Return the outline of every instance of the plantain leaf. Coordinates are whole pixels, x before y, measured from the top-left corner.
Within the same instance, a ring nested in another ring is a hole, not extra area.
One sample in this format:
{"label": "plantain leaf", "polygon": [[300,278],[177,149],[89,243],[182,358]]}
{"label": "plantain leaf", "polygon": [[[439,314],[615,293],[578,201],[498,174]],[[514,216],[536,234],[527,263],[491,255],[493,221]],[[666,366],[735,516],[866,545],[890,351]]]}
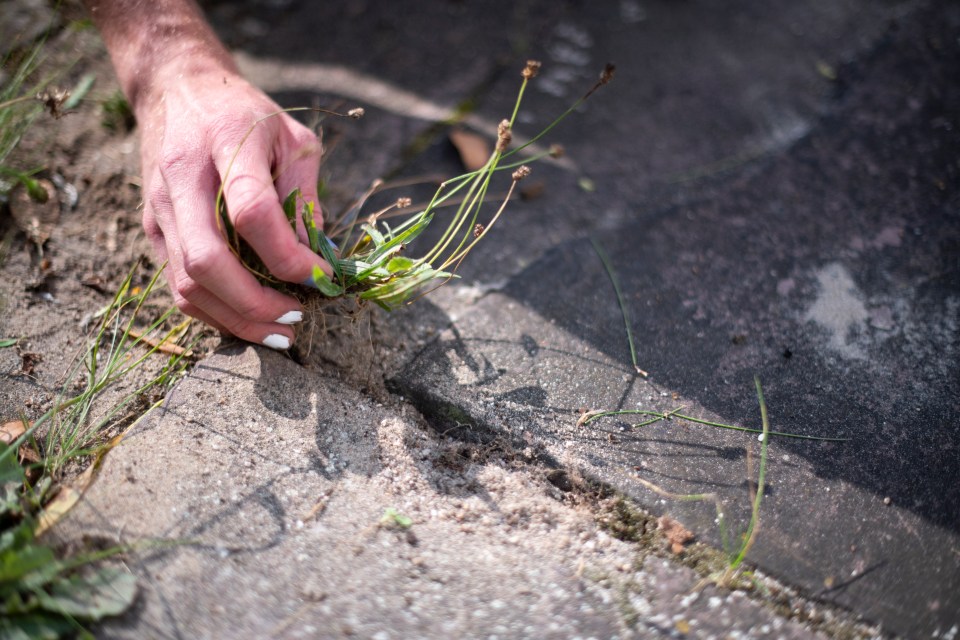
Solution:
{"label": "plantain leaf", "polygon": [[0,553],[0,584],[22,578],[31,572],[56,564],[52,550],[46,547],[27,544],[29,545],[9,548]]}
{"label": "plantain leaf", "polygon": [[331,281],[324,271],[318,266],[314,266],[312,276],[312,280],[315,287],[324,295],[330,297],[335,297],[341,295],[344,291],[343,287]]}
{"label": "plantain leaf", "polygon": [[[314,223],[314,230],[317,235],[320,255],[330,264],[334,272],[334,276],[337,283],[344,283],[344,276],[338,256],[334,252],[334,243],[326,237],[322,230],[318,229]],[[312,214],[312,205],[311,208],[311,220],[313,219]]]}
{"label": "plantain leaf", "polygon": [[364,223],[361,227],[373,241],[376,247],[383,245],[385,241],[383,235],[372,225]]}
{"label": "plantain leaf", "polygon": [[115,567],[105,567],[98,570],[78,574],[57,581],[50,586],[49,591],[37,590],[37,597],[41,606],[48,611],[90,620],[99,620],[104,617],[118,615],[127,609],[132,603],[136,594],[136,579],[133,574]]}
{"label": "plantain leaf", "polygon": [[72,632],[77,633],[76,625],[66,618],[39,614],[18,615],[0,616],[0,637],[10,640],[56,640],[67,635]]}
{"label": "plantain leaf", "polygon": [[299,188],[295,188],[286,198],[283,203],[283,211],[295,234],[296,232],[296,205],[301,193]]}
{"label": "plantain leaf", "polygon": [[391,273],[396,273],[400,271],[404,271],[410,269],[416,263],[412,259],[400,256],[395,256],[389,260],[386,266],[386,270]]}
{"label": "plantain leaf", "polygon": [[314,216],[314,207],[312,202],[305,202],[303,209],[303,218],[307,233],[310,249],[315,253],[320,253],[321,247],[319,236],[319,231],[316,224]]}

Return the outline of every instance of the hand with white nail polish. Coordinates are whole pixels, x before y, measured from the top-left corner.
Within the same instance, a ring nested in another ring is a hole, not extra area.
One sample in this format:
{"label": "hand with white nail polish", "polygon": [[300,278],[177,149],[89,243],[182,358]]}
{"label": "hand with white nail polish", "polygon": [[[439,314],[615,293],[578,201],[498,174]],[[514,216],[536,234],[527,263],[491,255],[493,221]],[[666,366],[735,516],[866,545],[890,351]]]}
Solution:
{"label": "hand with white nail polish", "polygon": [[145,229],[160,259],[168,261],[167,277],[177,306],[184,312],[243,339],[277,349],[288,349],[294,337],[291,325],[303,320],[298,300],[259,283],[230,250],[216,217],[215,200],[221,183],[230,221],[276,278],[297,284],[309,279],[315,265],[330,273],[329,266],[292,232],[282,210],[281,199],[298,186],[306,200],[317,201],[316,189],[321,148],[313,133],[286,114],[263,118],[281,109],[263,93],[246,82],[192,0],[85,0],[110,52],[122,86],[134,110],[140,127]]}

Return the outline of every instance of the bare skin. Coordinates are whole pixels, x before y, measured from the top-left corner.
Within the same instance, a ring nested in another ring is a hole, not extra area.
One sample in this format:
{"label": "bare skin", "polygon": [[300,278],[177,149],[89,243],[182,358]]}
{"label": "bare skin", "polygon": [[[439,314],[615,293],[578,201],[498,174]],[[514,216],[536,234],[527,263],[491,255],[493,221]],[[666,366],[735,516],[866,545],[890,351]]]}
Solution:
{"label": "bare skin", "polygon": [[84,0],[110,52],[120,83],[134,110],[140,128],[145,230],[160,258],[168,261],[167,278],[179,309],[241,339],[284,350],[295,337],[291,326],[303,317],[299,301],[260,284],[232,254],[216,221],[215,198],[222,181],[230,220],[275,277],[288,282],[307,282],[315,264],[330,273],[329,266],[292,233],[281,208],[281,198],[298,186],[306,199],[315,201],[321,147],[313,133],[284,113],[261,121],[241,147],[241,141],[255,122],[280,109],[275,103],[241,77],[233,61],[192,0]]}

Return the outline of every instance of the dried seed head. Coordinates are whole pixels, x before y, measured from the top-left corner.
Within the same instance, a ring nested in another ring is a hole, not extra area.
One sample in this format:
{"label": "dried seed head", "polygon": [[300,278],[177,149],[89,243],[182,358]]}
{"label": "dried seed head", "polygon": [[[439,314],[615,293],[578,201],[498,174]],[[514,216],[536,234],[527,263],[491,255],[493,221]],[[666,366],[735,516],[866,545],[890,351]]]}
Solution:
{"label": "dried seed head", "polygon": [[44,108],[57,120],[65,114],[62,110],[63,105],[71,95],[70,90],[61,90],[53,87],[48,90],[44,90],[36,95],[36,99],[43,103]]}
{"label": "dried seed head", "polygon": [[549,149],[549,156],[555,159],[561,158],[565,156],[565,148],[561,145],[556,143],[551,145]]}
{"label": "dried seed head", "polygon": [[609,83],[613,78],[615,71],[615,66],[611,63],[607,63],[604,68],[600,75],[600,86],[605,85]]}
{"label": "dried seed head", "polygon": [[524,69],[521,74],[524,79],[528,80],[536,77],[539,71],[541,66],[541,62],[536,60],[528,60]]}
{"label": "dried seed head", "polygon": [[411,206],[412,202],[412,199],[408,197],[399,197],[396,203],[396,208],[405,208]]}
{"label": "dried seed head", "polygon": [[474,226],[473,234],[474,238],[478,238],[484,233],[485,228],[482,224],[478,223]]}
{"label": "dried seed head", "polygon": [[503,119],[498,126],[498,139],[496,147],[497,152],[503,153],[509,145],[512,139],[511,125],[509,120]]}
{"label": "dried seed head", "polygon": [[514,181],[519,181],[526,177],[530,175],[531,170],[527,165],[523,165],[513,172],[512,177]]}
{"label": "dried seed head", "polygon": [[362,118],[365,114],[365,109],[358,107],[348,111],[347,114],[350,118],[357,119]]}

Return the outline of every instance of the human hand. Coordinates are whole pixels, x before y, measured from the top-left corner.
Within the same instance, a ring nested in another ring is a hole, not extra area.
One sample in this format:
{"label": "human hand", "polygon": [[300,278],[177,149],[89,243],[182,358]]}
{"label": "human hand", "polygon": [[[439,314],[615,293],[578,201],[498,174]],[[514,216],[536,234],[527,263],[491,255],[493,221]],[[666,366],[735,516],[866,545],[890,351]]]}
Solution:
{"label": "human hand", "polygon": [[167,276],[178,309],[233,335],[277,349],[289,348],[294,336],[291,325],[303,319],[300,302],[258,282],[230,250],[215,211],[215,201],[221,181],[229,218],[235,230],[248,242],[274,277],[292,283],[310,282],[314,264],[331,273],[329,265],[309,249],[301,220],[298,234],[293,233],[281,207],[281,198],[299,186],[305,200],[317,202],[316,188],[321,149],[315,134],[285,113],[266,118],[281,108],[230,69],[198,66],[195,60],[181,66],[173,65],[152,83],[159,89],[138,102],[137,115],[140,127],[145,229],[159,257],[168,261]]}

